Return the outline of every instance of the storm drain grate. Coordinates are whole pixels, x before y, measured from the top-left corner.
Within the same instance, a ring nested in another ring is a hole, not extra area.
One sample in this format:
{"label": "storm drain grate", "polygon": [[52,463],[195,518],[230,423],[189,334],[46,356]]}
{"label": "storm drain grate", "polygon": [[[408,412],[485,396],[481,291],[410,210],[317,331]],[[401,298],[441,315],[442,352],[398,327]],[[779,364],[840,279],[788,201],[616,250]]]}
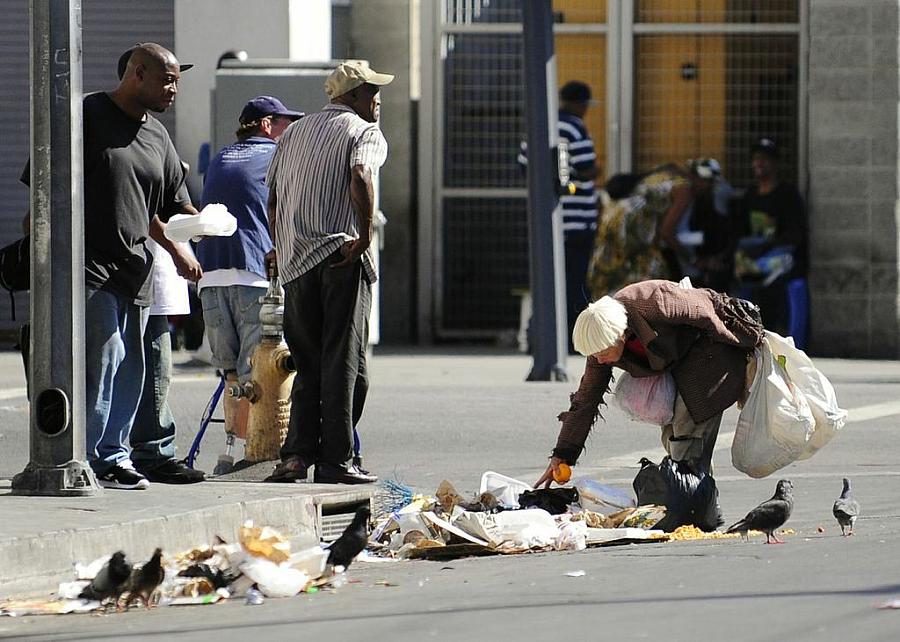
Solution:
{"label": "storm drain grate", "polygon": [[325,505],[319,504],[317,514],[317,531],[321,542],[330,543],[337,539],[351,522],[357,509],[361,506],[370,504],[369,500],[333,505]]}

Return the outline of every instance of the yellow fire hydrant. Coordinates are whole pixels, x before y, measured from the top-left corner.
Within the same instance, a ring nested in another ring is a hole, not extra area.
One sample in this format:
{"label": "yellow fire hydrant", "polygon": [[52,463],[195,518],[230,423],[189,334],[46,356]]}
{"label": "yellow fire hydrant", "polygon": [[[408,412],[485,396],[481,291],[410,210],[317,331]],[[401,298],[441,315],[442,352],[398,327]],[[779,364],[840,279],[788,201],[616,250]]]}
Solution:
{"label": "yellow fire hydrant", "polygon": [[226,388],[226,394],[235,399],[246,399],[249,403],[245,448],[245,460],[252,463],[279,459],[279,452],[287,434],[291,405],[290,396],[295,374],[295,368],[288,348],[283,339],[283,293],[277,276],[270,272],[270,282],[266,295],[260,298],[261,341],[250,357],[251,379],[243,384],[234,383]]}

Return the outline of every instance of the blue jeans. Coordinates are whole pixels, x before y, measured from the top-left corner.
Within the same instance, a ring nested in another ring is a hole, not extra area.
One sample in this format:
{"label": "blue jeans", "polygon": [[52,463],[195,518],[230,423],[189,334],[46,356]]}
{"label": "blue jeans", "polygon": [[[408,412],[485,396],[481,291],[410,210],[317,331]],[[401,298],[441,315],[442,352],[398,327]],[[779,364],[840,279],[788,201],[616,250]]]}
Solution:
{"label": "blue jeans", "polygon": [[172,363],[171,342],[167,317],[163,315],[150,315],[143,339],[143,348],[146,365],[146,372],[142,393],[130,437],[132,451],[131,456],[137,467],[152,467],[175,459],[175,421],[167,401],[171,378]]}
{"label": "blue jeans", "polygon": [[129,461],[128,443],[142,391],[145,369],[142,339],[148,316],[148,308],[135,305],[132,301],[106,291],[86,288],[85,325],[85,365],[86,447],[88,461],[98,475],[103,475],[114,465]]}
{"label": "blue jeans", "polygon": [[213,358],[213,365],[224,373],[236,372],[239,381],[243,383],[250,379],[251,370],[249,360],[254,350],[261,340],[260,307],[259,298],[265,295],[267,289],[257,287],[236,285],[225,287],[205,287],[200,292],[205,328]]}

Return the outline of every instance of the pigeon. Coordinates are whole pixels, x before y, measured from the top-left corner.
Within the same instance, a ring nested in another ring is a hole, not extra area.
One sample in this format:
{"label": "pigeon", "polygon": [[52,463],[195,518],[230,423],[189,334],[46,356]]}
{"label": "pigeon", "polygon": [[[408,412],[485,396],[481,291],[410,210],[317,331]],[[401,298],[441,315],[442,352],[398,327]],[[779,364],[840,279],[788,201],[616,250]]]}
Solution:
{"label": "pigeon", "polygon": [[841,528],[842,536],[852,535],[854,525],[860,511],[860,507],[851,490],[851,485],[848,478],[843,478],[843,489],[839,498],[834,502],[833,509],[833,515],[837,520]]}
{"label": "pigeon", "polygon": [[126,610],[132,602],[138,598],[143,600],[148,609],[151,608],[152,598],[158,587],[163,581],[165,574],[162,564],[162,551],[159,547],[155,549],[153,556],[141,568],[133,570],[128,585],[129,594],[124,606]]}
{"label": "pigeon", "polygon": [[785,523],[790,517],[793,507],[793,499],[792,495],[793,485],[790,480],[779,480],[773,497],[754,508],[741,520],[728,528],[725,533],[739,532],[743,537],[748,538],[748,530],[758,530],[766,533],[766,543],[784,543],[775,536],[774,531]]}
{"label": "pigeon", "polygon": [[125,588],[133,568],[125,558],[125,553],[121,551],[116,551],[89,584],[79,593],[79,598],[92,600],[103,601],[110,597],[115,603]]}
{"label": "pigeon", "polygon": [[346,570],[354,559],[365,547],[368,541],[368,524],[371,514],[369,506],[365,505],[358,509],[352,521],[338,539],[333,542],[329,549],[328,563],[334,567],[341,566]]}

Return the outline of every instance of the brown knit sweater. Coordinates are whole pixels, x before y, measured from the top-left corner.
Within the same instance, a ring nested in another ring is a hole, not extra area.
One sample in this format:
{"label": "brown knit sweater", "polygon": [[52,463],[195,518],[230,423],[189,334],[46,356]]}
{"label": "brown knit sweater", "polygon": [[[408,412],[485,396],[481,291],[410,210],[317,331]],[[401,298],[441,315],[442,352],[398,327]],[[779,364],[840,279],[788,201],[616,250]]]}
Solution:
{"label": "brown knit sweater", "polygon": [[626,350],[621,360],[613,364],[601,364],[593,356],[588,357],[578,390],[571,395],[569,409],[558,416],[562,426],[552,455],[574,464],[582,452],[588,435],[597,418],[612,378],[612,367],[618,367],[639,378],[667,371],[672,374],[676,387],[693,419],[702,422],[723,411],[737,401],[744,392],[746,363],[763,338],[763,326],[735,299],[708,289],[685,289],[670,281],[648,280],[622,288],[614,297],[624,305],[628,316],[628,327],[647,349],[646,363]]}

